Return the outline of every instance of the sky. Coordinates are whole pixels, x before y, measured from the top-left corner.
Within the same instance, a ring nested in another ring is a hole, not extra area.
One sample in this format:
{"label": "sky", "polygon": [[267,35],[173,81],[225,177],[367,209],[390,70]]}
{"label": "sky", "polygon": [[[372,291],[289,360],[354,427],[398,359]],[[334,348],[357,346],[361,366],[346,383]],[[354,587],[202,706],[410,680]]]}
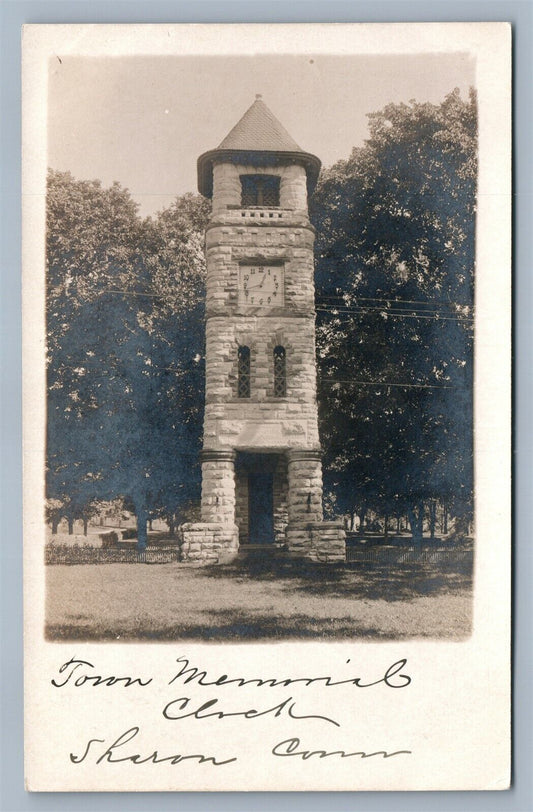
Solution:
{"label": "sky", "polygon": [[176,195],[197,191],[196,162],[200,153],[217,147],[259,94],[302,149],[318,156],[325,167],[349,156],[353,147],[362,145],[368,134],[368,115],[391,102],[426,101],[438,103],[457,86],[464,97],[475,82],[475,61],[467,54],[444,54],[355,56],[301,55],[214,56],[56,57],[50,61],[48,108],[48,163],[54,170],[69,171],[78,179],[100,179],[105,187],[116,181],[131,191],[142,215],[149,215],[169,205]]}

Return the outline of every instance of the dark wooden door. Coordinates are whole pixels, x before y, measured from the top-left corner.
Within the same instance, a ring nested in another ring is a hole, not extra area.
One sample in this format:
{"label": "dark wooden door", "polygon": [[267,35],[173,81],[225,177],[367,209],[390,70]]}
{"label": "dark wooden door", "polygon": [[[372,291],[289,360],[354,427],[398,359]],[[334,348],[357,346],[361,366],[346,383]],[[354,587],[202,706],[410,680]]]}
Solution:
{"label": "dark wooden door", "polygon": [[273,543],[274,539],[273,504],[273,473],[250,473],[248,481],[249,489],[249,543],[260,545]]}

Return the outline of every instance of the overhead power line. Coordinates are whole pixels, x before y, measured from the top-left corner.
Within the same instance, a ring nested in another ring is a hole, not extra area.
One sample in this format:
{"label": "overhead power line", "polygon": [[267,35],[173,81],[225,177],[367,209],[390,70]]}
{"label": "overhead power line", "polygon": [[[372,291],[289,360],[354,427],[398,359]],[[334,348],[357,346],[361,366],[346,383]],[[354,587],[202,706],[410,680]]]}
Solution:
{"label": "overhead power line", "polygon": [[[473,317],[463,316],[440,315],[439,309],[427,302],[419,301],[419,304],[427,305],[432,308],[432,312],[424,311],[416,313],[410,313],[402,312],[411,308],[397,307],[391,309],[374,305],[354,307],[344,304],[325,303],[320,304],[320,299],[331,299],[335,297],[316,297],[319,303],[315,306],[315,310],[334,315],[359,315],[367,313],[382,313],[388,317],[419,319],[439,321],[455,321],[459,323],[472,324],[474,321]],[[169,297],[161,294],[110,288],[105,288],[97,292],[101,294],[106,293],[128,295],[138,297],[163,300]],[[356,297],[355,301],[379,301],[387,303],[401,302],[415,304],[416,301],[387,299],[371,299],[367,297]],[[253,305],[258,309],[268,309],[270,305]],[[411,309],[421,311],[420,307]],[[471,308],[467,305],[458,305],[460,306]]]}
{"label": "overhead power line", "polygon": [[[430,306],[443,305],[447,307],[466,307],[469,309],[473,309],[473,305],[466,303],[445,301],[443,300],[409,300],[393,297],[386,298],[370,297],[364,297],[357,295],[353,298],[356,301],[383,302],[388,303],[417,304],[426,305]],[[344,300],[344,295],[342,294],[334,295],[318,294],[317,299],[333,300],[337,301]]]}
{"label": "overhead power line", "polygon": [[[442,321],[449,320],[464,323],[472,324],[475,320],[469,317],[451,316],[441,315],[437,312],[433,313],[409,313],[399,312],[381,307],[366,307],[352,308],[345,305],[329,305],[315,306],[315,310],[336,315],[360,315],[366,313],[381,313],[391,317],[422,319],[438,321]],[[151,294],[147,293],[114,289],[104,289],[101,293],[113,293],[159,299],[167,298],[161,294]],[[253,305],[253,308],[260,309],[271,309],[271,305]]]}
{"label": "overhead power line", "polygon": [[[367,297],[355,296],[353,302],[361,301],[372,302],[380,302],[400,307],[404,304],[417,304],[422,305],[437,311],[441,309],[438,305],[443,305],[448,308],[459,307],[463,307],[473,311],[474,307],[466,303],[454,302],[445,302],[442,300],[407,300],[399,298],[389,298]],[[139,291],[111,288],[101,288],[97,293],[113,293],[160,299],[169,298],[164,294],[158,294],[145,291]],[[346,304],[344,297],[340,294],[336,296],[317,294],[315,298],[316,302],[323,302],[324,306],[331,307],[349,307],[352,305]],[[376,309],[384,310],[375,304]],[[176,296],[181,295],[177,291]],[[413,308],[417,311],[421,308]]]}
{"label": "overhead power line", "polygon": [[[400,388],[443,389],[456,389],[460,387],[444,384],[430,384],[382,381],[359,380],[353,379],[322,378],[318,376],[319,383],[323,385],[350,384],[350,385],[371,386],[377,388],[395,387]],[[78,366],[68,365],[62,365],[62,369],[68,369],[79,372],[82,379],[87,375],[87,379],[116,378],[126,381],[132,380],[126,371],[114,369],[88,370],[82,362]],[[180,375],[187,375],[189,371],[168,367],[164,367],[148,365],[141,367],[139,371],[144,373],[157,372],[168,372]]]}
{"label": "overhead power line", "polygon": [[474,323],[474,319],[469,317],[447,316],[440,315],[436,313],[432,314],[398,312],[377,307],[370,307],[352,308],[337,306],[315,306],[317,311],[341,316],[360,315],[370,313],[379,313],[389,317],[406,318],[421,319],[437,321],[453,321],[470,325]]}
{"label": "overhead power line", "polygon": [[424,384],[383,381],[365,381],[350,379],[320,379],[320,384],[349,384],[367,386],[372,386],[378,388],[394,387],[403,388],[439,389],[455,389],[459,387],[439,384],[434,385]]}
{"label": "overhead power line", "polygon": [[107,289],[102,289],[101,293],[117,293],[129,295],[142,297],[162,299],[167,298],[162,294],[157,294],[145,292],[141,292],[126,290],[106,288]]}

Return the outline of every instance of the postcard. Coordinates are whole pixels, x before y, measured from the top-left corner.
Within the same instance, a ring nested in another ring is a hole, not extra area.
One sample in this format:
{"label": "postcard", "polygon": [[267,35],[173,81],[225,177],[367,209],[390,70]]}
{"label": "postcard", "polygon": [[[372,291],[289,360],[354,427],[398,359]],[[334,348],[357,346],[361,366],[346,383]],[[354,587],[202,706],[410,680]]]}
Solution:
{"label": "postcard", "polygon": [[23,184],[25,739],[26,785],[29,791],[352,790],[505,790],[510,782],[510,618],[511,32],[507,23],[425,24],[26,25],[23,30]]}

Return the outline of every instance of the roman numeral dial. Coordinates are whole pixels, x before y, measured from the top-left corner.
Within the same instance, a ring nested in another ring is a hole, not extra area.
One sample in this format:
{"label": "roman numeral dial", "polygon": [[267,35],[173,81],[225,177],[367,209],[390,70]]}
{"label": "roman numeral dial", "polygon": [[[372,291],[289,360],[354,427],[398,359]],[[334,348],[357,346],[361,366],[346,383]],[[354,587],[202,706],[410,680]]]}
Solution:
{"label": "roman numeral dial", "polygon": [[239,278],[238,297],[239,305],[247,305],[255,307],[279,307],[284,306],[284,267],[280,265],[250,265],[239,265]]}

